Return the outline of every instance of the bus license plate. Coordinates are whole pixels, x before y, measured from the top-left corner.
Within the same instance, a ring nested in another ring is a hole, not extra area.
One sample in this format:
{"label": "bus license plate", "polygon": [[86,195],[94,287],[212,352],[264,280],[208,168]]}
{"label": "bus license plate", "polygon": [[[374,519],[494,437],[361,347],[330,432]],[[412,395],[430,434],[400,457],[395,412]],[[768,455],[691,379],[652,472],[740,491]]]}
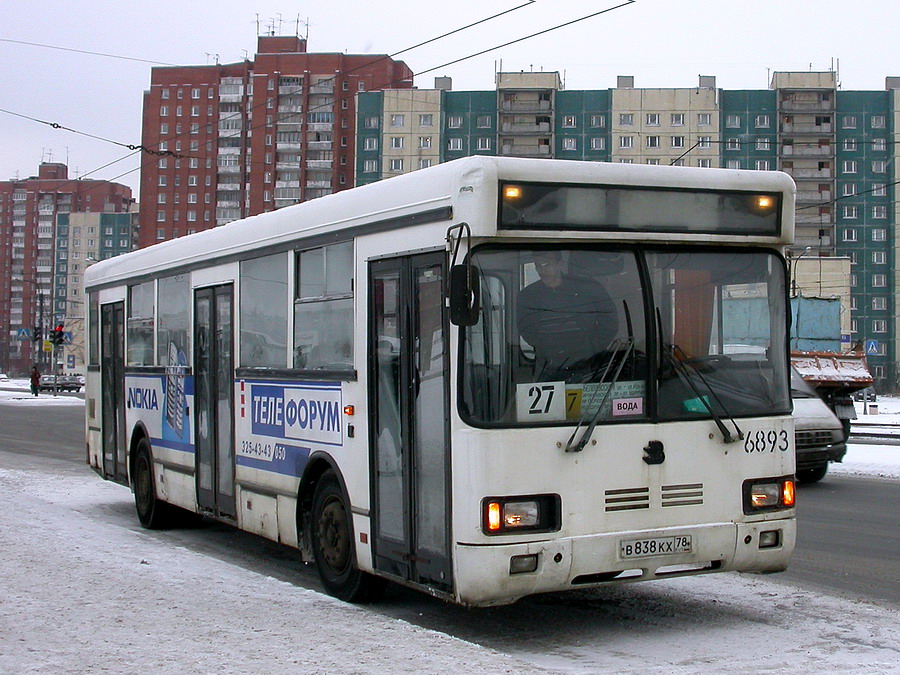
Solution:
{"label": "bus license plate", "polygon": [[692,535],[678,535],[680,536],[663,537],[624,541],[620,542],[621,557],[625,559],[664,555],[692,553]]}

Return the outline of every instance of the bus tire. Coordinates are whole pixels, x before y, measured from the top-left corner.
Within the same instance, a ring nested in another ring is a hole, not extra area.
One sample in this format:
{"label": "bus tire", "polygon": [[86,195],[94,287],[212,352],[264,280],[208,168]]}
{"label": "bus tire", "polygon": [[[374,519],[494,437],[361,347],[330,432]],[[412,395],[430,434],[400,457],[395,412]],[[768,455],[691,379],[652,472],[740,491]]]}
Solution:
{"label": "bus tire", "polygon": [[313,555],[322,583],[328,593],[344,601],[358,603],[375,601],[382,594],[387,582],[362,571],[356,566],[352,526],[348,501],[333,471],[327,471],[318,481],[313,499],[311,518],[311,535]]}
{"label": "bus tire", "polygon": [[138,443],[134,463],[133,488],[136,508],[139,520],[143,527],[149,529],[164,529],[171,526],[173,518],[173,507],[157,497],[151,456],[150,445],[146,438],[142,438]]}

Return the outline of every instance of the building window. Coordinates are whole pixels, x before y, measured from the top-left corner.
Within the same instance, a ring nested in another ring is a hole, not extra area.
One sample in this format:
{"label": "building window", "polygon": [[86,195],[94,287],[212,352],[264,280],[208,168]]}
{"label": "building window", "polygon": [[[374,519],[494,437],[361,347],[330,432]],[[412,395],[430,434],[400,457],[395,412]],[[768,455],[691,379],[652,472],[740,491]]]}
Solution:
{"label": "building window", "polygon": [[886,252],[882,251],[873,251],[872,254],[872,264],[886,264]]}
{"label": "building window", "polygon": [[873,228],[871,231],[871,235],[872,241],[877,242],[881,242],[886,241],[886,232],[887,232],[885,228]]}
{"label": "building window", "polygon": [[166,220],[165,213],[164,211],[157,211],[157,216],[156,218],[157,222],[163,222]]}
{"label": "building window", "polygon": [[652,165],[656,166],[660,164],[660,160],[656,158],[652,158],[654,159],[647,159],[646,162],[647,165]]}
{"label": "building window", "polygon": [[158,178],[158,186],[161,187],[166,187],[167,185],[167,177],[164,175],[159,175]]}
{"label": "building window", "polygon": [[424,137],[419,137],[419,149],[427,149],[432,147],[432,136],[426,136]]}
{"label": "building window", "polygon": [[568,151],[577,150],[577,142],[576,138],[568,137],[562,139],[562,149]]}
{"label": "building window", "polygon": [[872,207],[872,215],[873,219],[883,219],[887,218],[887,207],[883,205],[876,205]]}
{"label": "building window", "polygon": [[660,126],[660,115],[657,113],[646,113],[646,126]]}
{"label": "building window", "polygon": [[197,186],[198,184],[198,179],[196,175],[190,175],[188,178],[188,186]]}
{"label": "building window", "polygon": [[619,124],[622,126],[633,126],[633,114],[629,113],[621,113],[619,116]]}
{"label": "building window", "polygon": [[366,116],[364,119],[364,128],[369,129],[380,129],[380,118],[376,116]]}
{"label": "building window", "polygon": [[685,121],[685,117],[684,113],[672,113],[670,116],[670,120],[671,126],[684,126]]}
{"label": "building window", "polygon": [[755,128],[766,128],[770,127],[770,119],[769,115],[765,114],[763,115],[757,115],[755,119]]}
{"label": "building window", "polygon": [[726,164],[726,168],[731,169],[739,169],[741,168],[741,164],[740,160],[727,160]]}
{"label": "building window", "polygon": [[188,196],[188,203],[197,203],[197,194],[195,193],[189,193]]}
{"label": "building window", "polygon": [[843,118],[842,128],[847,129],[857,129],[857,117],[854,115],[845,115]]}
{"label": "building window", "polygon": [[488,115],[480,115],[476,117],[476,128],[491,128],[492,124],[491,122],[492,118]]}
{"label": "building window", "polygon": [[590,126],[593,128],[606,128],[606,117],[603,115],[590,115]]}
{"label": "building window", "polygon": [[843,233],[843,242],[857,242],[857,230],[854,228],[846,228]]}
{"label": "building window", "polygon": [[873,173],[886,173],[887,165],[886,161],[882,160],[877,160],[872,162],[872,169]]}
{"label": "building window", "polygon": [[697,148],[711,148],[711,136],[700,136],[698,139],[698,143]]}
{"label": "building window", "polygon": [[876,296],[872,298],[872,309],[877,311],[882,310],[886,310],[887,308],[886,298],[883,296]]}
{"label": "building window", "polygon": [[878,197],[883,197],[887,196],[886,185],[882,183],[874,183],[872,189],[872,195]]}
{"label": "building window", "polygon": [[844,183],[842,187],[842,196],[854,196],[856,193],[856,183]]}
{"label": "building window", "polygon": [[858,165],[855,160],[845,160],[843,164],[843,172],[846,174],[853,174],[857,173]]}
{"label": "building window", "polygon": [[390,118],[390,127],[403,127],[405,124],[405,115],[401,114],[392,114]]}
{"label": "building window", "polygon": [[858,206],[843,206],[843,217],[847,219],[856,219],[858,216]]}
{"label": "building window", "polygon": [[887,321],[878,319],[872,321],[872,329],[873,333],[887,333]]}
{"label": "building window", "polygon": [[429,158],[422,158],[424,159],[419,159],[418,165],[419,169],[421,169],[428,168],[432,166],[432,160]]}
{"label": "building window", "polygon": [[390,138],[391,144],[391,149],[402,149],[404,146],[404,137],[395,137]]}
{"label": "building window", "polygon": [[433,127],[433,114],[419,114],[419,126],[426,127]]}
{"label": "building window", "polygon": [[166,100],[170,99],[170,91],[167,89],[163,89],[161,92],[161,99]]}
{"label": "building window", "polygon": [[629,149],[633,148],[633,144],[634,136],[620,136],[619,141],[619,149]]}
{"label": "building window", "polygon": [[619,160],[619,163],[626,164],[633,164],[635,161],[631,158],[623,158]]}
{"label": "building window", "polygon": [[684,136],[672,136],[670,140],[672,148],[680,149],[685,147],[685,140]]}
{"label": "building window", "polygon": [[187,221],[190,222],[195,222],[197,219],[197,212],[194,210],[188,210],[187,213]]}
{"label": "building window", "polygon": [[711,113],[698,113],[698,126],[711,126]]}
{"label": "building window", "polygon": [[[167,202],[167,194],[163,192],[159,192],[157,196],[157,203],[160,204],[166,204]],[[60,244],[64,243],[61,240]]]}
{"label": "building window", "polygon": [[462,138],[456,137],[458,138],[448,138],[448,150],[453,151],[458,151],[462,150]]}
{"label": "building window", "polygon": [[646,136],[646,148],[660,148],[660,136]]}
{"label": "building window", "polygon": [[159,115],[164,117],[169,115],[169,107],[167,106],[161,106]]}
{"label": "building window", "polygon": [[741,128],[741,117],[738,115],[730,114],[726,116],[725,124],[726,128]]}
{"label": "building window", "polygon": [[456,115],[450,115],[447,120],[447,124],[448,128],[461,128],[463,124],[463,120],[462,116]]}
{"label": "building window", "polygon": [[486,137],[480,137],[476,139],[476,150],[487,151],[491,150],[491,139]]}
{"label": "building window", "polygon": [[590,140],[590,146],[591,150],[606,150],[605,137],[592,137]]}
{"label": "building window", "polygon": [[710,168],[711,166],[711,160],[709,159],[698,159],[697,162],[697,166],[700,168]]}
{"label": "building window", "polygon": [[886,119],[884,115],[874,115],[870,118],[871,128],[876,129],[881,129],[885,128],[886,124]]}
{"label": "building window", "polygon": [[740,140],[737,138],[726,138],[725,149],[728,150],[740,150]]}
{"label": "building window", "polygon": [[770,151],[770,138],[760,138],[756,140],[755,148],[759,151]]}
{"label": "building window", "polygon": [[175,113],[176,117],[181,117],[183,114],[183,107],[179,105],[180,106],[176,106]]}
{"label": "building window", "polygon": [[576,128],[576,116],[572,115],[567,115],[562,117],[562,128]]}
{"label": "building window", "polygon": [[191,117],[195,117],[200,115],[200,107],[195,105],[191,107]]}
{"label": "building window", "polygon": [[873,151],[886,151],[886,138],[877,138],[872,140],[872,147]]}
{"label": "building window", "polygon": [[373,137],[366,137],[363,141],[363,149],[367,151],[373,151],[378,149],[378,139]]}
{"label": "building window", "polygon": [[857,151],[857,139],[853,138],[846,138],[843,142],[843,151]]}

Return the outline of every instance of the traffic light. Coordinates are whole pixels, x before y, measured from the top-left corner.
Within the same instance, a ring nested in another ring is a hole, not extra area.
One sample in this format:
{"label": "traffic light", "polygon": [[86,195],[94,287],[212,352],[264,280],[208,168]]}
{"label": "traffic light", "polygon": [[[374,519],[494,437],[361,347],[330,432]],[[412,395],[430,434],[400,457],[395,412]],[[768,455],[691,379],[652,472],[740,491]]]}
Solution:
{"label": "traffic light", "polygon": [[40,325],[35,325],[33,329],[32,340],[35,342],[40,342],[42,339],[42,330]]}
{"label": "traffic light", "polygon": [[62,345],[64,342],[64,323],[58,323],[55,327],[52,335],[51,340],[54,345]]}

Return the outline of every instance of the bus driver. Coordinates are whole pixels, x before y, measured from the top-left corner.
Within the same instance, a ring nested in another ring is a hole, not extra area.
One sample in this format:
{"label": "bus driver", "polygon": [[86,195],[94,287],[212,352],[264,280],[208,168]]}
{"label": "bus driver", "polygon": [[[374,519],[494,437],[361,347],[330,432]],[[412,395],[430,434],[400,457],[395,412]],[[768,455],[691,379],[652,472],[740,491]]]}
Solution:
{"label": "bus driver", "polygon": [[535,349],[534,377],[536,381],[556,381],[579,382],[589,379],[602,363],[603,356],[616,336],[618,328],[618,316],[614,305],[604,287],[591,279],[563,274],[563,261],[559,250],[534,252],[533,260],[540,279],[522,289],[517,298],[518,331],[521,337]]}

